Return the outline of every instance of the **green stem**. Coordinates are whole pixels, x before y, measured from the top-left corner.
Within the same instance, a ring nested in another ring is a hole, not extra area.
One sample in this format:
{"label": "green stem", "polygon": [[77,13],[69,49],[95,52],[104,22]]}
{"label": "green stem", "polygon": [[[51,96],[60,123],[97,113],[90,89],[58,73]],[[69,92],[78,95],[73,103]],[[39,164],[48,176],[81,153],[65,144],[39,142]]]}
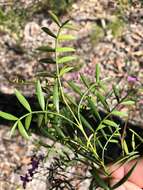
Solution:
{"label": "green stem", "polygon": [[19,118],[16,122],[17,122],[32,114],[40,114],[44,113],[47,114],[45,113],[50,114],[56,115],[60,117],[61,117],[71,123],[77,126],[78,128],[78,125],[74,122],[63,115],[60,114],[55,112],[48,111],[44,110],[46,111],[33,111],[26,114]]}
{"label": "green stem", "polygon": [[60,27],[58,31],[57,36],[55,43],[55,53],[56,65],[57,77],[60,89],[61,94],[64,102],[70,111],[71,113],[78,125],[80,124],[73,111],[69,105],[67,101],[65,95],[64,97],[63,87],[62,86],[60,77],[59,72],[58,56],[57,47],[58,49],[58,44],[59,44],[58,40],[62,27]]}

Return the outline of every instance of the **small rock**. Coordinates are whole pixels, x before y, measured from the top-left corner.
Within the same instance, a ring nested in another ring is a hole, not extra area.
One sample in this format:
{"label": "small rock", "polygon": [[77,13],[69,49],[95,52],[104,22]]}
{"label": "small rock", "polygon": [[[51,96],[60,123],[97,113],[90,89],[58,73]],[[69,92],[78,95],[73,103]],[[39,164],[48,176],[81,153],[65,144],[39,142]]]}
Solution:
{"label": "small rock", "polygon": [[31,40],[35,37],[39,35],[37,34],[40,34],[41,30],[40,26],[36,23],[34,22],[30,22],[26,24],[24,31],[24,38],[26,41]]}
{"label": "small rock", "polygon": [[126,35],[125,36],[124,34],[123,39],[127,45],[134,45],[134,41],[129,34]]}

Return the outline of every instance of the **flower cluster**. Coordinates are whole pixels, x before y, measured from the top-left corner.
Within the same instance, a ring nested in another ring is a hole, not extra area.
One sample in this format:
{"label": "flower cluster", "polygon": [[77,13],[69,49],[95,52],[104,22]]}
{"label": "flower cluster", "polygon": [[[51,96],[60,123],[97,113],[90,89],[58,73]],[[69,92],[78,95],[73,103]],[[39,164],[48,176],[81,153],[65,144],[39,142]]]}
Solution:
{"label": "flower cluster", "polygon": [[23,188],[25,189],[28,182],[32,181],[32,179],[33,175],[37,172],[36,171],[38,168],[40,161],[43,161],[44,157],[43,155],[38,155],[40,156],[33,155],[31,159],[31,168],[27,170],[27,172],[24,176],[20,176],[20,178],[23,184]]}

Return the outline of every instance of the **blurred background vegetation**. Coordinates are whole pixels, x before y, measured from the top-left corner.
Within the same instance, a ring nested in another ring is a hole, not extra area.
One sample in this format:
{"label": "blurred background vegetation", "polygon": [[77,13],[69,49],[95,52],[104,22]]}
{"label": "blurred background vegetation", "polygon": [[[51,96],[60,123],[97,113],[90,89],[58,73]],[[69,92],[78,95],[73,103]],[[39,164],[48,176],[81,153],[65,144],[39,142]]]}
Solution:
{"label": "blurred background vegetation", "polygon": [[0,9],[0,31],[3,32],[8,32],[13,37],[18,40],[20,40],[23,36],[22,30],[27,22],[32,19],[33,16],[41,13],[46,15],[46,12],[47,14],[50,9],[58,15],[61,15],[68,12],[69,9],[74,0],[48,0],[34,1],[34,2],[27,5],[27,6],[21,2],[12,0],[14,1],[9,1],[7,4],[6,2],[1,4]]}

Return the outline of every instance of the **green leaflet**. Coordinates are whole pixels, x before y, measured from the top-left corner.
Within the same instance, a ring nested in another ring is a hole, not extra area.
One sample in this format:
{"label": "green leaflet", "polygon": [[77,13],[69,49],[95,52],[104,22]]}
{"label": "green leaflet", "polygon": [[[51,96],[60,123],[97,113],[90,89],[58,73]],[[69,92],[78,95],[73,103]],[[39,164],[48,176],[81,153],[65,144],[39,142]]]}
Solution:
{"label": "green leaflet", "polygon": [[30,126],[32,119],[32,114],[28,115],[25,119],[25,128],[28,130]]}
{"label": "green leaflet", "polygon": [[72,70],[73,70],[73,67],[65,67],[67,66],[63,67],[60,71],[59,75],[62,76],[66,73],[67,73]]}
{"label": "green leaflet", "polygon": [[128,129],[134,134],[135,134],[138,139],[143,143],[143,138],[133,130],[132,129]]}
{"label": "green leaflet", "polygon": [[10,136],[11,138],[14,134],[17,127],[17,124],[19,123],[15,122],[10,132]]}
{"label": "green leaflet", "polygon": [[123,141],[123,148],[126,154],[128,155],[129,154],[129,150],[125,139]]}
{"label": "green leaflet", "polygon": [[94,129],[93,128],[90,124],[82,114],[80,114],[80,118],[82,123],[83,123],[83,125],[89,129],[94,133]]}
{"label": "green leaflet", "polygon": [[62,28],[67,25],[69,24],[70,20],[69,19],[65,21],[62,23]]}
{"label": "green leaflet", "polygon": [[72,61],[77,59],[77,57],[73,56],[66,56],[58,59],[58,63],[60,64]]}
{"label": "green leaflet", "polygon": [[18,119],[18,118],[14,116],[11,114],[1,111],[0,112],[0,117],[1,117],[8,120],[13,120],[14,121]]}
{"label": "green leaflet", "polygon": [[114,85],[113,86],[113,91],[117,100],[118,104],[120,100],[119,96],[120,97],[119,89]]}
{"label": "green leaflet", "polygon": [[35,49],[41,51],[46,52],[55,52],[55,49],[52,48],[48,46],[41,46]]}
{"label": "green leaflet", "polygon": [[60,27],[61,25],[61,23],[57,16],[51,11],[48,12],[54,22]]}
{"label": "green leaflet", "polygon": [[127,112],[119,111],[114,110],[113,112],[112,110],[112,114],[117,116],[122,117],[126,116],[127,117],[128,116]]}
{"label": "green leaflet", "polygon": [[37,118],[38,116],[38,124],[37,122],[39,128],[40,127],[41,127],[44,117],[44,115],[42,114],[38,114]]}
{"label": "green leaflet", "polygon": [[35,75],[39,77],[50,77],[54,78],[55,77],[55,73],[51,73],[50,71],[50,73],[47,71],[43,71],[45,72],[37,72]]}
{"label": "green leaflet", "polygon": [[91,142],[92,138],[94,138],[94,134],[92,133],[88,138],[87,142],[87,146],[86,144],[87,147],[88,149]]}
{"label": "green leaflet", "polygon": [[[48,113],[45,113],[44,116],[44,122],[47,126],[48,120]],[[47,99],[46,104],[45,110],[48,111],[48,105],[49,107],[48,101]],[[42,123],[41,122],[41,124],[42,124]]]}
{"label": "green leaflet", "polygon": [[114,139],[112,139],[108,142],[113,143],[118,143],[118,140]]}
{"label": "green leaflet", "polygon": [[42,58],[44,59],[40,59],[39,62],[44,63],[55,64],[56,63],[55,60],[54,60],[51,58]]}
{"label": "green leaflet", "polygon": [[72,105],[77,106],[76,102],[73,96],[70,95],[66,93],[64,93],[64,95],[69,103],[74,104]]}
{"label": "green leaflet", "polygon": [[96,94],[98,98],[106,110],[110,111],[109,107],[106,101],[106,98],[103,96],[98,92],[96,93],[98,94]]}
{"label": "green leaflet", "polygon": [[40,82],[38,79],[36,86],[36,92],[39,103],[43,111],[45,110],[45,101],[44,97],[41,86]]}
{"label": "green leaflet", "polygon": [[68,35],[59,35],[58,40],[64,41],[65,40],[75,40],[76,38],[74,36],[70,35],[66,34]]}
{"label": "green leaflet", "polygon": [[67,22],[63,23],[63,28],[67,28],[66,29],[78,31],[80,29],[78,28],[74,25],[70,24],[68,20]]}
{"label": "green leaflet", "polygon": [[53,125],[56,131],[56,133],[60,139],[65,138],[65,134],[63,132],[61,128],[61,121],[59,117],[57,116],[55,117],[54,117],[53,121],[54,121]]}
{"label": "green leaflet", "polygon": [[59,113],[59,93],[58,86],[58,82],[56,79],[53,92],[53,103],[55,107],[57,112]]}
{"label": "green leaflet", "polygon": [[84,85],[88,88],[90,87],[90,83],[89,79],[82,74],[80,74],[80,78]]}
{"label": "green leaflet", "polygon": [[131,140],[133,150],[135,150],[136,146],[135,141],[135,135],[136,134],[132,133],[132,142]]}
{"label": "green leaflet", "polygon": [[100,120],[101,120],[100,114],[99,114],[95,105],[91,98],[87,97],[89,98],[87,98],[89,106],[90,107],[93,114]]}
{"label": "green leaflet", "polygon": [[73,52],[77,51],[73,48],[69,47],[60,47],[55,50],[60,53],[63,52]]}
{"label": "green leaflet", "polygon": [[28,140],[30,138],[22,123],[21,121],[18,121],[18,128],[20,133],[24,138]]}
{"label": "green leaflet", "polygon": [[99,124],[99,125],[96,130],[97,131],[102,129],[106,127],[107,126],[103,124]]}
{"label": "green leaflet", "polygon": [[15,90],[15,94],[20,103],[30,112],[31,112],[31,108],[28,102],[24,96],[16,89]]}
{"label": "green leaflet", "polygon": [[68,84],[72,89],[73,90],[80,95],[82,95],[80,86],[79,86],[72,81],[69,81]]}
{"label": "green leaflet", "polygon": [[118,124],[117,124],[113,121],[107,119],[103,121],[103,123],[109,126],[116,127],[118,127]]}
{"label": "green leaflet", "polygon": [[134,105],[135,103],[135,102],[131,100],[129,100],[121,102],[122,105]]}
{"label": "green leaflet", "polygon": [[55,34],[49,29],[46,27],[42,27],[42,30],[50,36],[54,38],[57,38]]}
{"label": "green leaflet", "polygon": [[100,71],[99,64],[96,64],[96,82],[99,83],[100,79]]}

